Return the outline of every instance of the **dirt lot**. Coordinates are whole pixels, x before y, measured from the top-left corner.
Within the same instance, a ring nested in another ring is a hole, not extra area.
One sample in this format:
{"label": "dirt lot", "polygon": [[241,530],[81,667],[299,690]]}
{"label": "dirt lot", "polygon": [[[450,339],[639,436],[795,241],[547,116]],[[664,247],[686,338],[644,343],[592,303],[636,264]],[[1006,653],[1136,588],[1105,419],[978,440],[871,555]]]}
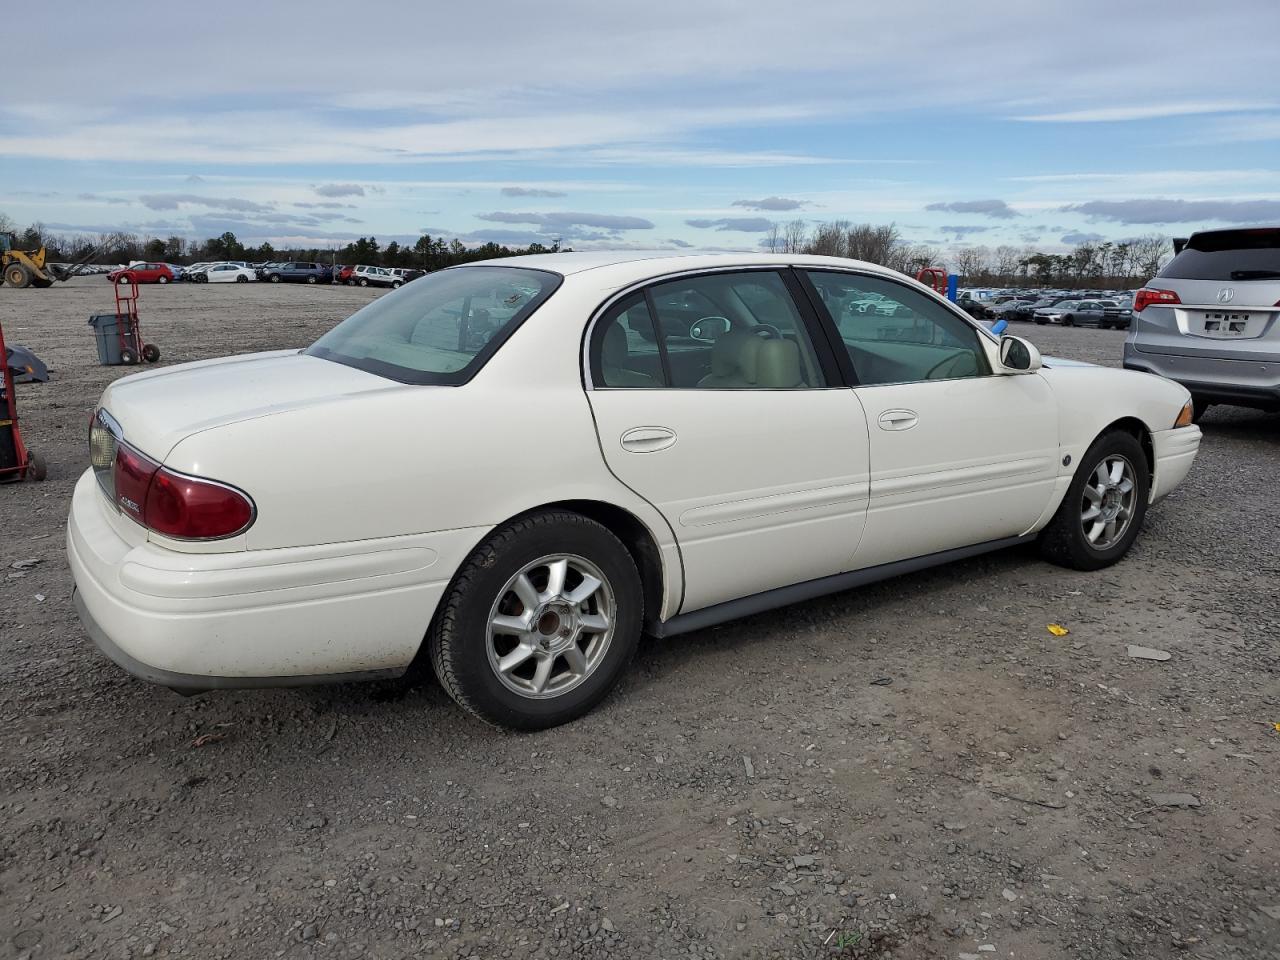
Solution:
{"label": "dirt lot", "polygon": [[[1005,552],[665,642],[647,641],[629,678],[603,707],[580,723],[537,735],[507,735],[466,718],[427,675],[391,684],[182,697],[133,680],[95,653],[74,617],[62,540],[71,485],[85,466],[86,417],[103,386],[126,369],[97,367],[86,317],[113,302],[103,278],[81,278],[46,291],[0,289],[0,313],[8,340],[33,347],[56,371],[54,383],[19,388],[28,439],[50,462],[50,481],[0,489],[0,957],[815,957],[1280,957],[1280,708],[1279,417],[1220,407],[1207,415],[1201,456],[1184,488],[1153,512],[1129,560],[1097,575],[1048,567],[1029,550]],[[376,293],[328,286],[178,286],[144,288],[143,327],[169,362],[305,344]],[[1123,333],[1019,326],[1049,353],[1118,364]],[[1128,658],[1128,642],[1171,651],[1165,663]],[[1156,806],[1153,795],[1192,793],[1197,808]]]}

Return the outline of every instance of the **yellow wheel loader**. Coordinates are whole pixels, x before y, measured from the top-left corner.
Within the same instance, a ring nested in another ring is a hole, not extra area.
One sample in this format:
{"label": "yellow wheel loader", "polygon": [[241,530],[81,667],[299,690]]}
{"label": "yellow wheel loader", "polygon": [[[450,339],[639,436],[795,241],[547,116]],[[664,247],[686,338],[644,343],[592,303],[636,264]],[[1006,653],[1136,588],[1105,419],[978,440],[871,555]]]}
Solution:
{"label": "yellow wheel loader", "polygon": [[55,280],[64,281],[79,273],[79,268],[99,251],[94,251],[80,263],[69,268],[47,263],[47,252],[44,246],[34,250],[23,250],[15,248],[15,235],[0,233],[0,283],[16,288],[52,286]]}

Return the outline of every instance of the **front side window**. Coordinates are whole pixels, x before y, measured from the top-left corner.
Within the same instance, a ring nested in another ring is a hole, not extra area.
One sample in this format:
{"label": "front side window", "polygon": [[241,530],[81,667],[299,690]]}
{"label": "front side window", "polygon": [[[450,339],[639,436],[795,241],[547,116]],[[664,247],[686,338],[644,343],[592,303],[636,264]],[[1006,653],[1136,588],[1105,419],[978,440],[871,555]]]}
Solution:
{"label": "front side window", "polygon": [[809,270],[807,274],[834,323],[861,385],[901,383],[983,376],[991,372],[976,329],[921,292],[898,282],[874,276]]}
{"label": "front side window", "polygon": [[594,384],[613,387],[662,386],[679,389],[806,389],[827,384],[802,317],[782,277],[773,271],[709,274],[661,282],[627,298],[602,315],[594,329],[590,351]]}
{"label": "front side window", "polygon": [[405,383],[454,385],[469,381],[511,333],[551,295],[561,282],[559,274],[518,267],[458,267],[427,275],[393,295],[373,301],[316,341],[305,353],[358,368]]}

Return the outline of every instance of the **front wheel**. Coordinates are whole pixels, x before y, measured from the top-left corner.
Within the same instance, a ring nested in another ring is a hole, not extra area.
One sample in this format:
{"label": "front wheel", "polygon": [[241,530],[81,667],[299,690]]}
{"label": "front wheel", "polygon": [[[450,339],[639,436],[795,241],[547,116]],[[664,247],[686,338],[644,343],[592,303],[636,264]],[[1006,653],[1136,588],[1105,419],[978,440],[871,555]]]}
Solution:
{"label": "front wheel", "polygon": [[367,287],[369,283],[368,279],[362,278],[358,281],[358,285],[362,287]]}
{"label": "front wheel", "polygon": [[391,289],[398,289],[402,284],[402,282],[398,280],[391,282]]}
{"label": "front wheel", "polygon": [[616,685],[634,653],[641,631],[644,598],[637,568],[625,546],[604,526],[575,513],[556,511],[536,514],[505,524],[480,545],[464,563],[441,606],[426,643],[436,675],[452,698],[476,717],[496,725],[525,730],[542,729],[568,722],[590,711]]}
{"label": "front wheel", "polygon": [[1141,444],[1132,434],[1116,429],[1100,436],[1084,455],[1063,500],[1053,518],[1040,536],[1039,545],[1042,557],[1057,565],[1084,571],[1096,570],[1116,563],[1127,553],[1139,533],[1148,505],[1150,477],[1145,453]]}
{"label": "front wheel", "polygon": [[248,277],[242,274],[237,276],[236,281],[238,283],[248,283]]}
{"label": "front wheel", "polygon": [[168,278],[164,276],[157,277],[157,283],[162,285],[169,283]]}
{"label": "front wheel", "polygon": [[308,276],[306,282],[309,284],[314,284],[317,282],[317,278],[314,276]]}

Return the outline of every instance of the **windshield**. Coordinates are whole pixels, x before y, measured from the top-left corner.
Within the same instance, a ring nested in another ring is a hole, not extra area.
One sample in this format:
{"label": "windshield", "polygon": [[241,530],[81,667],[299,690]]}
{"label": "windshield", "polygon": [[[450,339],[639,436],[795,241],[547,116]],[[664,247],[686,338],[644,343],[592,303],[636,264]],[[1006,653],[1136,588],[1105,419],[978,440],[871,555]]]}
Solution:
{"label": "windshield", "polygon": [[467,382],[496,351],[503,341],[556,290],[563,278],[550,272],[522,268],[469,266],[453,268],[430,274],[365,306],[314,343],[305,353],[371,372],[403,383],[455,385]]}

